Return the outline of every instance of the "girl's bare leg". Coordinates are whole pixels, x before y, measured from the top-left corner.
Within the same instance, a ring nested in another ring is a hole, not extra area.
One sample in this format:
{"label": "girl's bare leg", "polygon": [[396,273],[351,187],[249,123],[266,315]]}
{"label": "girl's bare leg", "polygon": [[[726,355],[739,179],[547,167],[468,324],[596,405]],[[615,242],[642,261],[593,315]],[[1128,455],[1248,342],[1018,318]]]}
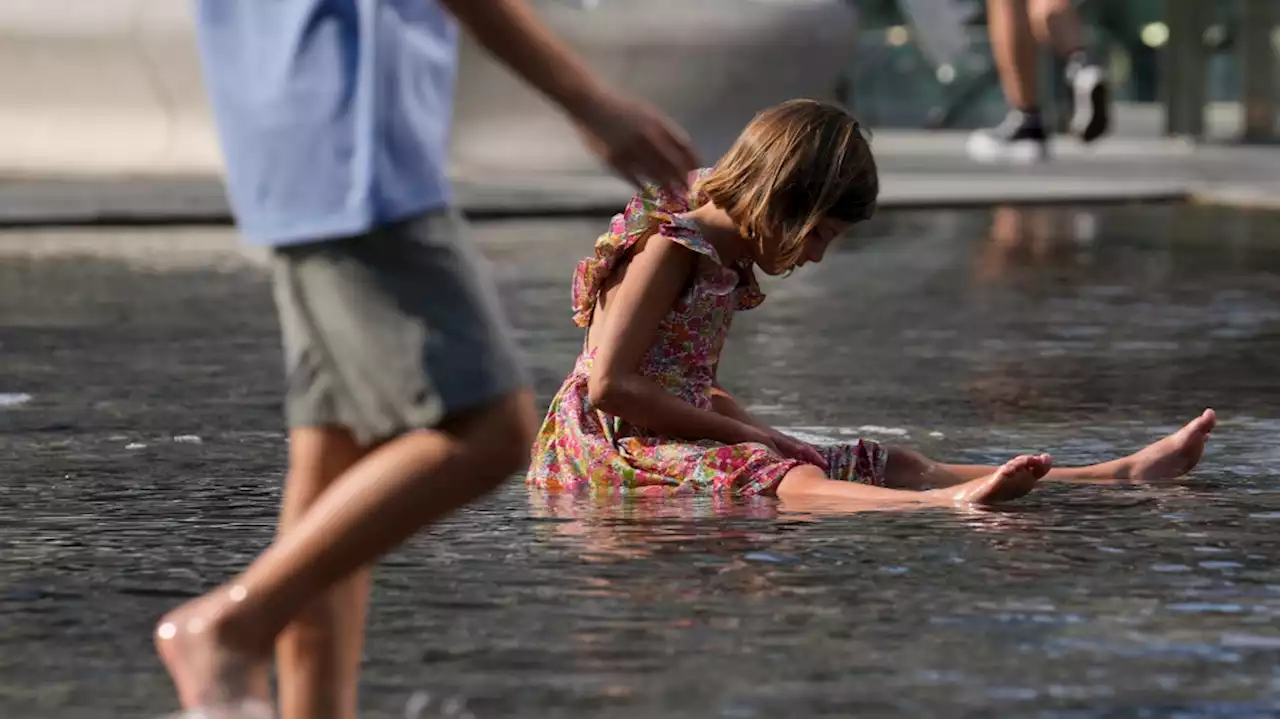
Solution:
{"label": "girl's bare leg", "polygon": [[[276,643],[277,685],[280,719],[355,719],[358,715],[358,680],[361,661],[371,572],[365,567],[336,584],[303,610],[281,633]],[[297,527],[306,513],[335,481],[367,454],[345,428],[308,427],[290,430],[288,473],[278,531],[282,536]]]}
{"label": "girl's bare leg", "polygon": [[877,509],[904,508],[926,504],[989,504],[1013,500],[1028,493],[1051,468],[1051,460],[1048,455],[1017,457],[981,477],[942,488],[919,491],[881,487],[854,482],[830,480],[820,467],[812,465],[802,465],[788,472],[775,491],[783,501],[789,498],[824,498],[833,500],[850,509]]}
{"label": "girl's bare leg", "polygon": [[439,430],[410,432],[369,453],[325,491],[291,530],[283,534],[238,577],[223,586],[174,610],[157,625],[156,644],[186,709],[232,704],[251,697],[266,699],[256,681],[270,658],[272,646],[280,632],[323,592],[399,544],[424,525],[489,492],[525,464],[538,419],[528,391],[520,391],[448,423]]}
{"label": "girl's bare leg", "polygon": [[[1054,467],[1045,479],[1067,481],[1088,479],[1123,480],[1142,482],[1172,479],[1187,473],[1200,461],[1206,443],[1216,425],[1216,415],[1212,409],[1206,409],[1201,415],[1176,432],[1127,457],[1086,467]],[[931,460],[913,451],[900,448],[890,448],[886,471],[886,486],[917,490],[952,486],[991,474],[996,468],[991,466],[946,464]]]}

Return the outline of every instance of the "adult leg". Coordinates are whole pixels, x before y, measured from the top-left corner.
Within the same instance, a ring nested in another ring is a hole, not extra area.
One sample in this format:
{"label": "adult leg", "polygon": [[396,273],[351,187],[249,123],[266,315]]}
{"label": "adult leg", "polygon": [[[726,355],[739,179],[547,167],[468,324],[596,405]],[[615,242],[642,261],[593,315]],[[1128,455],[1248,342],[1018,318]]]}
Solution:
{"label": "adult leg", "polygon": [[1079,14],[1070,0],[1030,0],[1029,15],[1032,32],[1040,43],[1052,48],[1055,53],[1067,61],[1066,76],[1073,89],[1074,110],[1070,129],[1085,142],[1091,142],[1104,135],[1109,127],[1110,98],[1104,71],[1090,56]]}
{"label": "adult leg", "polygon": [[1030,32],[1039,44],[1049,47],[1060,57],[1067,58],[1074,53],[1083,52],[1087,49],[1081,20],[1071,0],[1028,0],[1027,12]]}
{"label": "adult leg", "polygon": [[[281,633],[276,644],[277,688],[281,719],[355,719],[358,715],[358,681],[362,652],[370,579],[370,568],[362,568],[336,584],[305,608]],[[289,463],[278,533],[283,536],[294,530],[307,512],[338,478],[363,458],[366,452],[347,430],[334,427],[300,427],[290,431]]]}
{"label": "adult leg", "polygon": [[1036,58],[1036,45],[1029,14],[1028,0],[987,0],[988,30],[994,58],[1005,98],[1011,108],[1027,112],[1037,110]]}
{"label": "adult leg", "polygon": [[1037,102],[1036,46],[1028,15],[1027,0],[987,0],[989,38],[1002,89],[1010,109],[1005,119],[996,127],[977,131],[970,135],[966,148],[972,158],[983,162],[1002,161],[1031,164],[1047,156],[1047,140]]}

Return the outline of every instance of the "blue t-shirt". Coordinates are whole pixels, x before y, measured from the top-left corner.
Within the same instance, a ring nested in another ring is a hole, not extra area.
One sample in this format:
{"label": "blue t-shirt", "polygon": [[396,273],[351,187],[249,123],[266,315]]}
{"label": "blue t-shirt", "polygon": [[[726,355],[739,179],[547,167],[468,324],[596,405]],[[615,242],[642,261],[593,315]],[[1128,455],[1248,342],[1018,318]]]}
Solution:
{"label": "blue t-shirt", "polygon": [[457,59],[457,27],[435,0],[195,0],[200,51],[225,160],[228,197],[246,241],[260,245],[281,245],[350,236],[448,204],[451,200],[447,174],[449,134]]}

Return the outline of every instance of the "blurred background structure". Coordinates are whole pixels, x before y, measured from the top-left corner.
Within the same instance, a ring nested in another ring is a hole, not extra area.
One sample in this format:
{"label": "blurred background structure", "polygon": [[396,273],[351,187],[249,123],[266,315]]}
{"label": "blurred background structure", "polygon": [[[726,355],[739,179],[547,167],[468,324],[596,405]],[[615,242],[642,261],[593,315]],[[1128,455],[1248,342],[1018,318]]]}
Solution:
{"label": "blurred background structure", "polygon": [[[981,0],[532,0],[546,21],[617,84],[656,102],[688,127],[708,160],[714,160],[757,109],[792,96],[837,98],[852,107],[875,132],[877,153],[888,175],[886,201],[924,202],[936,184],[949,203],[963,198],[947,188],[957,172],[977,171],[961,160],[960,143],[965,131],[996,122],[1005,111],[987,40]],[[5,0],[0,12],[0,217],[41,217],[59,212],[216,215],[222,211],[215,183],[220,163],[201,80],[187,3],[170,0]],[[1255,184],[1280,175],[1256,153],[1237,154],[1241,143],[1268,144],[1275,142],[1280,49],[1280,3],[1275,0],[1076,0],[1106,66],[1117,101],[1113,133],[1095,149],[1077,150],[1064,138],[1054,152],[1067,163],[1036,174],[1040,200],[1066,191],[1061,178],[1076,177],[1098,195],[1145,189],[1147,199],[1232,184],[1231,196],[1257,202],[1279,194]],[[501,212],[594,210],[615,203],[625,188],[602,175],[552,109],[469,44],[463,50],[453,159],[464,206]],[[1065,123],[1069,93],[1047,52],[1042,87],[1059,102],[1044,102],[1050,124]],[[1155,163],[1145,175],[1126,162],[1130,185],[1089,184],[1089,178],[1118,179],[1110,166],[1120,157]],[[999,194],[996,168],[975,185]],[[900,170],[918,173],[910,186],[891,177]],[[45,190],[48,182],[62,183],[58,200]],[[134,181],[103,187],[97,179]]]}
{"label": "blurred background structure", "polygon": [[[1280,4],[1272,0],[1228,0],[1217,2],[1190,0],[1074,0],[1094,44],[1099,48],[1120,105],[1120,135],[1179,135],[1223,141],[1245,139],[1245,107],[1253,108],[1253,123],[1247,127],[1249,140],[1274,140],[1277,90],[1277,54],[1280,50]],[[927,1],[865,0],[857,3],[864,20],[858,43],[858,62],[850,67],[849,93],[853,104],[874,124],[895,127],[970,128],[998,121],[1005,111],[989,49],[982,0],[945,0],[937,5],[958,5],[967,10],[966,51],[938,62],[919,41],[920,29],[911,27],[913,6],[935,5]],[[1044,81],[1054,87],[1058,120],[1065,123],[1069,94],[1053,59],[1045,52]]]}

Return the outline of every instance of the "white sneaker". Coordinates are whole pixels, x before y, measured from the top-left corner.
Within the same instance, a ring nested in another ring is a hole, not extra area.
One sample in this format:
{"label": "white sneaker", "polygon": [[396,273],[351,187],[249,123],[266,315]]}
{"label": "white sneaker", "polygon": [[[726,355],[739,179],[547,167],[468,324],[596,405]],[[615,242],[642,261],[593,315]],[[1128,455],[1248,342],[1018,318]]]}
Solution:
{"label": "white sneaker", "polygon": [[1040,123],[1030,123],[1022,112],[1014,110],[995,128],[977,130],[970,135],[966,144],[966,152],[972,160],[985,163],[1006,162],[1014,164],[1034,164],[1048,159],[1047,136]]}
{"label": "white sneaker", "polygon": [[1074,101],[1074,111],[1070,126],[1071,132],[1079,136],[1082,142],[1089,143],[1104,135],[1109,128],[1109,92],[1102,68],[1095,65],[1086,65],[1076,70],[1071,78]]}

